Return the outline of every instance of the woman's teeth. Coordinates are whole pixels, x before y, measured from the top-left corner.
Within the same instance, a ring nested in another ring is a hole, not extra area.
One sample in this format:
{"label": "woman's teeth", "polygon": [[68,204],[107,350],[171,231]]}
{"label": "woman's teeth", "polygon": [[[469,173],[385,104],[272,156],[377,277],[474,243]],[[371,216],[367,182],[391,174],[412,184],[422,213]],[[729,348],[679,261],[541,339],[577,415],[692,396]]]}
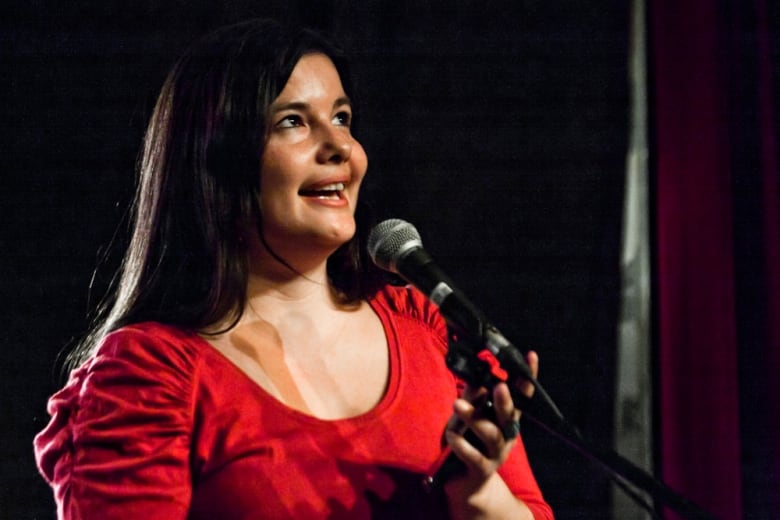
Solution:
{"label": "woman's teeth", "polygon": [[338,182],[340,183],[334,183],[327,185],[323,187],[316,191],[341,191],[345,188],[344,183]]}
{"label": "woman's teeth", "polygon": [[339,198],[339,193],[345,189],[345,185],[342,181],[337,183],[333,183],[319,187],[315,189],[307,189],[301,191],[301,195],[305,196],[321,198]]}

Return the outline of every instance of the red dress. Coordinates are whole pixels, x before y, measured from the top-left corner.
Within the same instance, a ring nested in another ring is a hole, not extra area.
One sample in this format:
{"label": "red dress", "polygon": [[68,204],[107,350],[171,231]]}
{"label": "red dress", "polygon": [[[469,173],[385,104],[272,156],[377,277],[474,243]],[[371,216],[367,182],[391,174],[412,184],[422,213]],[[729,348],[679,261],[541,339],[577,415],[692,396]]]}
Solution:
{"label": "red dress", "polygon": [[[109,335],[89,361],[72,373],[67,385],[49,400],[50,423],[35,439],[36,456],[41,472],[54,489],[60,519],[160,519],[359,518],[433,518],[447,516],[442,496],[425,494],[420,483],[441,451],[442,432],[458,390],[456,382],[442,360],[446,350],[446,327],[436,308],[414,289],[387,287],[368,301],[383,323],[389,346],[389,380],[386,394],[375,408],[357,417],[324,421],[289,408],[271,396],[198,335],[157,323],[143,323],[126,327]],[[516,495],[523,499],[539,519],[552,517],[531,472],[521,440],[499,472]]]}

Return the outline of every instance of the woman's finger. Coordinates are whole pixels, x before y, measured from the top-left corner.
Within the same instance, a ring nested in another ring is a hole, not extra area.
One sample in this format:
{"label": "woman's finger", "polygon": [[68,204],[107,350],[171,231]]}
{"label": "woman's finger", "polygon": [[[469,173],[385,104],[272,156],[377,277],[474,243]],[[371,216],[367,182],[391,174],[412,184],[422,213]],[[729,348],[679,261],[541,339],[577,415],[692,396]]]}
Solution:
{"label": "woman's finger", "polygon": [[[538,374],[539,366],[539,359],[537,353],[534,351],[529,351],[526,356],[526,361],[531,371],[533,377],[536,379]],[[534,385],[529,381],[523,380],[518,386],[520,391],[530,399],[534,393]]]}

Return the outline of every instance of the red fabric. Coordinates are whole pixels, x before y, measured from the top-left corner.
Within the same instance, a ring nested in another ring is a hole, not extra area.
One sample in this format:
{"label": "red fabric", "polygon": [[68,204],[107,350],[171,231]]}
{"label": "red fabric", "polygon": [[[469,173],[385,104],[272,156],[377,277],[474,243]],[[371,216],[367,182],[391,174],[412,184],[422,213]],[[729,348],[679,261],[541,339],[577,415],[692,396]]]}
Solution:
{"label": "red fabric", "polygon": [[[384,324],[390,351],[390,377],[385,397],[372,411],[354,418],[325,421],[292,410],[273,398],[200,337],[152,322],[128,327],[109,335],[90,362],[73,372],[67,385],[50,399],[51,424],[36,437],[35,445],[40,471],[54,488],[60,518],[150,519],[365,518],[434,518],[443,514],[443,505],[421,491],[421,479],[440,453],[442,431],[456,394],[456,382],[442,361],[446,348],[446,328],[435,307],[415,290],[388,287],[370,302]],[[512,490],[530,506],[537,518],[553,518],[531,472],[521,441],[500,471]]]}
{"label": "red fabric", "polygon": [[650,2],[655,98],[657,186],[657,265],[659,324],[659,355],[660,465],[665,482],[719,517],[733,519],[741,518],[741,495],[738,386],[733,249],[728,94],[724,86],[729,77],[721,58],[722,28],[717,3],[706,0]]}

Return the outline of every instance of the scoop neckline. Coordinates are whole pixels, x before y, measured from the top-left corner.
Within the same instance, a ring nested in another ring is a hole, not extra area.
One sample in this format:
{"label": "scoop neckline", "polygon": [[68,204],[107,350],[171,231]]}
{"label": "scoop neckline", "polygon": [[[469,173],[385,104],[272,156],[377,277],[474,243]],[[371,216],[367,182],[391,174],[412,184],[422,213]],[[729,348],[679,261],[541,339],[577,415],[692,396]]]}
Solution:
{"label": "scoop neckline", "polygon": [[227,363],[232,371],[238,372],[247,385],[262,399],[264,405],[272,406],[281,412],[303,423],[314,425],[330,426],[342,424],[358,424],[372,421],[386,411],[393,403],[397,394],[400,378],[400,357],[396,333],[391,326],[388,311],[377,304],[373,297],[365,300],[373,311],[379,318],[385,333],[388,359],[388,373],[386,387],[382,397],[376,405],[362,413],[353,416],[331,419],[321,418],[290,407],[266,390],[222,352],[195,331],[190,333],[201,345],[207,347],[209,351],[215,353],[223,363]]}

